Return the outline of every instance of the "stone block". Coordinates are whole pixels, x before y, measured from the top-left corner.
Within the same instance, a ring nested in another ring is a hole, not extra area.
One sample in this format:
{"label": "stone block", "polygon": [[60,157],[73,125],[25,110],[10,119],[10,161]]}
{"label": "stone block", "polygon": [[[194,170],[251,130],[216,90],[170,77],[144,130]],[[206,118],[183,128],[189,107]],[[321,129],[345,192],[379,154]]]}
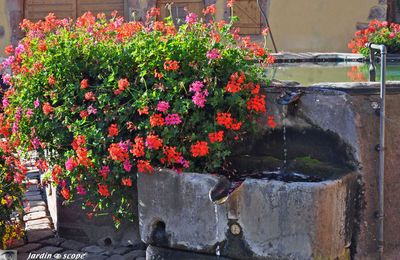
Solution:
{"label": "stone block", "polygon": [[137,259],[135,258],[141,257],[145,257],[146,255],[146,251],[140,250],[135,250],[133,251],[132,251],[124,255],[123,254],[123,259],[128,260]]}
{"label": "stone block", "polygon": [[37,212],[32,212],[27,214],[23,216],[23,220],[26,221],[31,220],[35,220],[43,218],[47,217],[46,216],[46,212],[44,211],[35,211]]}
{"label": "stone block", "polygon": [[40,249],[33,252],[33,253],[38,254],[46,253],[51,254],[53,254],[61,252],[64,249],[60,247],[50,246],[46,246],[41,248]]}
{"label": "stone block", "polygon": [[100,254],[106,251],[106,250],[98,246],[94,245],[90,246],[88,246],[81,249],[81,251],[89,253]]}
{"label": "stone block", "polygon": [[36,250],[42,247],[42,245],[38,243],[30,243],[28,244],[27,244],[21,247],[15,248],[15,251],[16,249],[18,253],[28,253],[32,251]]}
{"label": "stone block", "polygon": [[32,230],[26,232],[27,239],[29,243],[36,242],[49,238],[54,237],[54,234],[52,230]]}
{"label": "stone block", "polygon": [[58,246],[65,241],[65,239],[57,237],[52,238],[46,239],[41,241],[42,244],[54,246]]}
{"label": "stone block", "polygon": [[80,250],[86,246],[86,244],[76,241],[72,240],[71,240],[67,240],[63,242],[60,246],[61,247],[66,248],[64,249],[76,250],[76,251]]}
{"label": "stone block", "polygon": [[[352,234],[349,222],[354,219],[349,210],[354,200],[351,190],[356,182],[357,174],[352,173],[340,179],[311,183],[298,182],[294,183],[252,179],[247,179],[235,193],[225,204],[215,205],[208,199],[208,194],[218,181],[218,177],[207,174],[187,173],[178,174],[169,170],[161,170],[151,174],[138,174],[140,231],[143,241],[149,244],[201,253],[216,254],[219,250],[221,255],[238,259],[311,259],[314,255],[324,260],[341,256],[350,242]],[[231,232],[233,225],[237,232]]]}

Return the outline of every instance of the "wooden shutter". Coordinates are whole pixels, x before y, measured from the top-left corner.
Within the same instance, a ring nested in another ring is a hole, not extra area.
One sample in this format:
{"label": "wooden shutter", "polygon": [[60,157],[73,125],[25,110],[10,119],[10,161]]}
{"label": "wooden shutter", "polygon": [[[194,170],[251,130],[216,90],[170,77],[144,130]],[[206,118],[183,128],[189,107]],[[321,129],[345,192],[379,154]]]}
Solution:
{"label": "wooden shutter", "polygon": [[100,13],[104,13],[108,15],[110,15],[114,10],[118,11],[119,16],[124,16],[125,10],[124,0],[77,0],[77,15],[80,16],[84,13],[90,11],[94,14]]}
{"label": "wooden shutter", "polygon": [[234,25],[240,28],[240,34],[261,34],[261,14],[256,0],[236,0],[233,10],[234,15],[238,17],[239,21]]}
{"label": "wooden shutter", "polygon": [[54,13],[57,18],[76,18],[76,0],[25,0],[24,13],[25,18],[33,21],[37,21],[42,19],[50,13]]}
{"label": "wooden shutter", "polygon": [[176,19],[174,20],[179,19],[184,20],[187,14],[186,10],[185,12],[185,8],[189,11],[198,14],[200,17],[202,14],[202,10],[204,9],[204,5],[203,0],[158,0],[157,3],[157,7],[160,8],[161,18],[162,19],[170,15],[168,10],[166,7],[167,4],[173,2],[172,9],[173,18]]}
{"label": "wooden shutter", "polygon": [[126,16],[126,0],[25,0],[24,13],[25,18],[33,21],[37,21],[42,19],[50,13],[54,13],[57,18],[71,18],[75,19],[80,16],[85,12],[90,11],[95,14],[103,12],[108,15],[110,15],[112,11],[116,10],[120,16]]}

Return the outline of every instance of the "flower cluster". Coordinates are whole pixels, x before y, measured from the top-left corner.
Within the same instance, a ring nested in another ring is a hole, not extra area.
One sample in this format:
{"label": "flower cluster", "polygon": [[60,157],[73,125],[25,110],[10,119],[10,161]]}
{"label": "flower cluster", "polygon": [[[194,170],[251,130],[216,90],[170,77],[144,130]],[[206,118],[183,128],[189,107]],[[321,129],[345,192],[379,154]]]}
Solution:
{"label": "flower cluster", "polygon": [[[1,65],[4,69],[11,67],[13,74],[3,76],[3,80],[12,85],[1,100],[5,118],[0,125],[0,132],[13,146],[0,145],[5,150],[9,147],[25,152],[36,150],[40,155],[37,164],[59,187],[60,194],[67,200],[80,199],[91,218],[102,210],[108,211],[115,220],[132,217],[132,193],[137,173],[151,173],[155,167],[167,167],[180,172],[189,171],[218,173],[224,166],[233,146],[246,134],[254,134],[261,117],[267,118],[269,124],[273,126],[273,119],[268,117],[264,95],[260,94],[260,84],[268,82],[263,69],[273,61],[267,50],[245,37],[240,37],[231,22],[213,21],[205,22],[195,14],[188,13],[184,23],[176,28],[171,17],[159,21],[160,9],[154,8],[147,13],[147,22],[126,22],[115,14],[108,20],[104,14],[95,16],[87,12],[75,21],[66,19],[60,20],[50,13],[45,20],[34,23],[24,20],[20,27],[27,33],[16,48],[9,46],[5,51],[7,58]],[[206,16],[214,16],[215,5],[203,9]],[[48,150],[54,151],[54,156],[45,156]]]}
{"label": "flower cluster", "polygon": [[392,23],[390,24],[386,21],[372,20],[369,24],[368,28],[356,31],[355,36],[348,44],[348,48],[354,53],[360,53],[364,55],[364,56],[368,56],[369,52],[369,48],[365,46],[367,42],[368,43],[383,44],[388,46],[389,52],[394,53],[400,53],[400,24]]}
{"label": "flower cluster", "polygon": [[22,199],[25,191],[25,185],[22,183],[25,177],[26,169],[19,160],[15,157],[13,148],[17,145],[15,142],[11,142],[7,140],[10,134],[10,124],[4,121],[4,117],[0,116],[0,123],[1,127],[0,136],[0,210],[0,249],[5,249],[13,245],[14,241],[21,239],[23,236],[22,228],[18,219],[12,218],[12,214],[18,213],[21,217],[23,210],[23,203]]}

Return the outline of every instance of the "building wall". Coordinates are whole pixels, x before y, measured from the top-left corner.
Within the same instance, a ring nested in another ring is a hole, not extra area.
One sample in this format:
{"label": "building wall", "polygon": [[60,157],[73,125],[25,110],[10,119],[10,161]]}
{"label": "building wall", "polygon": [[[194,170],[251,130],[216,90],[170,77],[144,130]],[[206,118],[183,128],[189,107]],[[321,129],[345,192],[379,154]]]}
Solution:
{"label": "building wall", "polygon": [[347,44],[354,34],[355,30],[363,27],[372,19],[386,20],[386,1],[378,0],[337,0],[333,1],[327,0],[269,0],[268,14],[271,28],[275,39],[276,44],[279,50],[298,52],[310,51],[319,52],[325,52],[329,51],[340,52],[348,52]]}

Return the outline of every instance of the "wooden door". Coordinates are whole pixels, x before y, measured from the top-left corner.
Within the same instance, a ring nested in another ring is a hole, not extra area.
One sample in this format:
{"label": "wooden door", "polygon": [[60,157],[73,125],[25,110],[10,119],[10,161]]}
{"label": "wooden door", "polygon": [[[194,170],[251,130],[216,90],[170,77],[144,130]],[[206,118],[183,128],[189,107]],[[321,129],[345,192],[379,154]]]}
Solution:
{"label": "wooden door", "polygon": [[80,16],[84,13],[90,11],[94,14],[101,13],[105,13],[106,15],[110,15],[114,10],[117,11],[120,16],[124,16],[124,12],[125,8],[124,0],[77,0],[77,15]]}
{"label": "wooden door", "polygon": [[256,0],[236,0],[233,10],[234,15],[238,17],[239,21],[234,25],[240,28],[240,34],[261,34],[261,15],[259,7]]}
{"label": "wooden door", "polygon": [[110,15],[112,11],[116,10],[120,16],[126,16],[127,7],[126,0],[25,0],[24,9],[24,17],[30,20],[35,21],[42,19],[50,13],[54,13],[57,18],[71,18],[75,19],[80,16],[85,12],[90,11],[94,14],[100,13],[102,12],[108,15]]}
{"label": "wooden door", "polygon": [[37,21],[42,19],[50,13],[54,13],[57,18],[76,18],[76,0],[25,0],[24,10],[24,14],[25,18],[33,21]]}

